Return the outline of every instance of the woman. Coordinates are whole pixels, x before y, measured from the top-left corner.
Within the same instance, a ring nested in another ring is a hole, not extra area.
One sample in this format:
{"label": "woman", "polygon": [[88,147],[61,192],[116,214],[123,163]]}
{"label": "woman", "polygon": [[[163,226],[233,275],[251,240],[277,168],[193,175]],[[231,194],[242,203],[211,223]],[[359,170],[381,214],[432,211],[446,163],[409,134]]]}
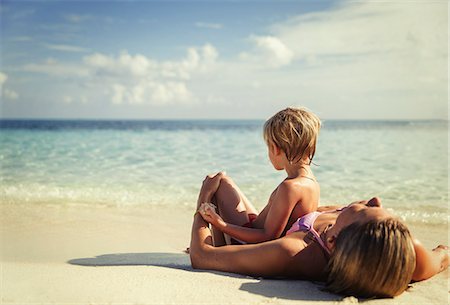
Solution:
{"label": "woman", "polygon": [[[379,199],[375,198],[368,201],[357,202],[341,209],[334,207],[324,207],[299,219],[298,223],[282,238],[258,244],[214,246],[211,231],[207,222],[220,221],[221,217],[210,207],[201,203],[211,202],[220,187],[233,188],[233,185],[223,173],[206,176],[199,195],[197,209],[201,211],[194,214],[190,251],[191,264],[194,268],[216,270],[265,277],[285,277],[327,281],[327,287],[333,292],[362,297],[391,297],[401,294],[411,281],[419,281],[429,278],[448,267],[449,259],[447,247],[439,246],[431,251],[426,250],[418,241],[413,239],[405,225],[398,219],[382,208]],[[231,210],[235,209],[236,216],[241,217],[245,210],[239,211],[234,204],[228,209],[226,222],[233,223]],[[222,203],[218,210],[226,208],[221,197],[214,200]],[[240,194],[238,189],[233,190]]]}

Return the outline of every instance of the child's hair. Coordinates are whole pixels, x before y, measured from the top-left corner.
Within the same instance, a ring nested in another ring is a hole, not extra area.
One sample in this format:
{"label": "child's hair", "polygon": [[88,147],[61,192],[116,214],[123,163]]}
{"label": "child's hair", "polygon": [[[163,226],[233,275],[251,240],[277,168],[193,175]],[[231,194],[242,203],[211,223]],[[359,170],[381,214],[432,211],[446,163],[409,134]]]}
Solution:
{"label": "child's hair", "polygon": [[280,111],[265,122],[264,127],[264,139],[269,146],[272,142],[285,153],[287,158],[290,163],[294,163],[309,158],[309,163],[311,163],[315,153],[317,140],[321,124],[320,119],[310,111],[304,108],[287,108]]}
{"label": "child's hair", "polygon": [[392,297],[400,294],[408,287],[415,269],[416,259],[415,252],[411,236],[407,227],[398,218],[389,218],[379,221],[371,221],[363,224],[354,223],[343,229],[339,234],[336,240],[336,245],[327,267],[328,278],[327,287],[331,292],[359,297]]}

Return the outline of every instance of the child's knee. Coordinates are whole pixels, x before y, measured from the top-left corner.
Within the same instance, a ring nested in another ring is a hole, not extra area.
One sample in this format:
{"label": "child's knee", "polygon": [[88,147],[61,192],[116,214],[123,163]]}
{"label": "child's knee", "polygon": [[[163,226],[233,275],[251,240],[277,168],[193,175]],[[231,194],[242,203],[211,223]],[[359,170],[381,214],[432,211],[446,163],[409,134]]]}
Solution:
{"label": "child's knee", "polygon": [[234,181],[231,179],[232,178],[226,175],[224,175],[221,180],[219,187],[234,187]]}
{"label": "child's knee", "polygon": [[237,190],[236,191],[237,188],[235,184],[232,179],[228,176],[224,176],[221,180],[217,191],[216,194],[223,198],[225,197],[229,197],[230,195],[235,194]]}

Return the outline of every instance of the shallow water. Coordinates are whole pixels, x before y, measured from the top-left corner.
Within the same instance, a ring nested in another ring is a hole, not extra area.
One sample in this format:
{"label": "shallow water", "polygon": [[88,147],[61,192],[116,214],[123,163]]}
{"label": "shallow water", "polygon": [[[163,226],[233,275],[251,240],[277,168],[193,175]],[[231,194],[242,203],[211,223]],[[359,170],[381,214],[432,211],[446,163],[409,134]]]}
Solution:
{"label": "shallow water", "polygon": [[[283,172],[275,172],[267,157],[267,150],[262,137],[262,121],[21,121],[1,120],[0,151],[1,177],[0,194],[2,203],[30,203],[128,205],[184,205],[193,206],[202,180],[207,173],[224,170],[232,176],[253,203],[259,208],[263,207],[271,192],[285,176]],[[386,206],[408,221],[441,224],[448,222],[448,123],[444,121],[395,122],[369,121],[325,121],[319,139],[313,170],[321,185],[321,204],[346,203],[376,195],[382,198]]]}

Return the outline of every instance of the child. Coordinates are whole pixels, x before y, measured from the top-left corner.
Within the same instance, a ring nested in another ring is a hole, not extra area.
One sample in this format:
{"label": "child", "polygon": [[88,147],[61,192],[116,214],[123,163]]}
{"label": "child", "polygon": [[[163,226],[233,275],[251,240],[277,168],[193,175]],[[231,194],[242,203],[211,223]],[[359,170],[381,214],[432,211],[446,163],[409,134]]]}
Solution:
{"label": "child", "polygon": [[[267,204],[259,214],[232,180],[222,172],[214,176],[207,176],[214,179],[218,186],[217,191],[210,197],[213,204],[218,208],[217,213],[211,205],[198,202],[199,212],[206,221],[212,224],[214,245],[219,246],[232,243],[257,243],[279,238],[285,235],[287,230],[299,217],[316,210],[319,202],[320,192],[319,184],[316,180],[310,167],[316,148],[317,139],[321,123],[318,117],[306,109],[287,108],[272,116],[264,125],[264,138],[268,147],[269,158],[275,170],[285,170],[287,176],[272,193]],[[227,235],[232,238],[225,241]]]}

